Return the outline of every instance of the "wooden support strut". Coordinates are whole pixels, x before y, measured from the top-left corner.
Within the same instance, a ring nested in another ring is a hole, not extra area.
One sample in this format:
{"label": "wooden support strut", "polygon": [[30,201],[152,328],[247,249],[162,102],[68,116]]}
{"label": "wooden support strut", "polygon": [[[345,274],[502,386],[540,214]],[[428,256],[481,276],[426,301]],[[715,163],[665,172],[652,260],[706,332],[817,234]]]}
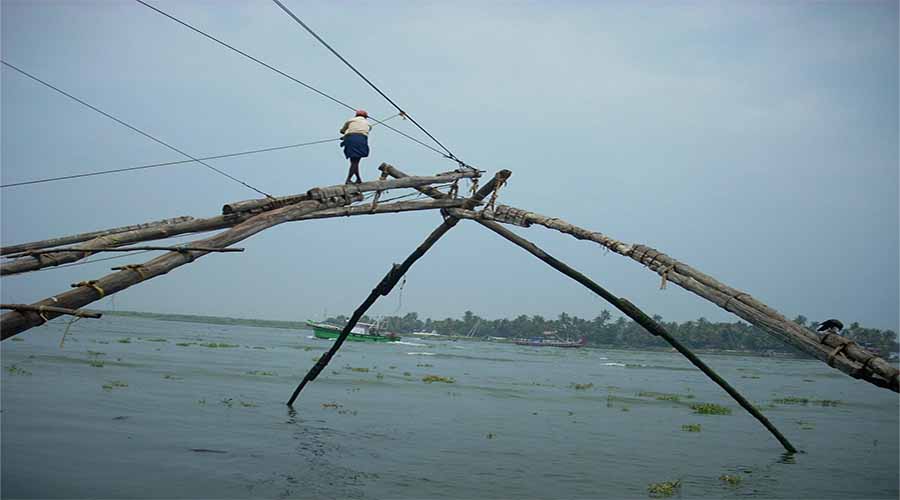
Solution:
{"label": "wooden support strut", "polygon": [[[778,429],[732,386],[676,339],[669,334],[663,327],[628,301],[615,296],[598,285],[577,271],[551,256],[529,241],[513,233],[496,222],[486,221],[475,215],[467,214],[465,210],[448,210],[451,214],[455,212],[463,218],[472,219],[522,248],[549,265],[583,285],[609,302],[646,329],[650,333],[661,337],[686,357],[705,374],[721,387],[746,410],[771,432],[788,452],[793,453],[797,451]],[[405,174],[388,165],[391,175],[400,176]]]}
{"label": "wooden support strut", "polygon": [[[135,229],[97,237],[79,246],[79,251],[54,253],[38,256],[27,257],[0,264],[0,275],[16,274],[77,261],[89,256],[94,249],[118,247],[136,242],[161,239],[187,233],[204,232],[232,227],[258,214],[258,211],[236,213],[208,218],[162,224],[140,225]],[[418,187],[430,184],[449,182],[461,178],[471,178],[481,174],[467,170],[398,180],[373,181],[355,185],[338,185],[320,188],[313,188],[303,195],[296,195],[306,201],[340,195],[410,187]],[[266,211],[282,208],[266,205]],[[250,200],[270,202],[272,200]]]}
{"label": "wooden support strut", "polygon": [[[360,306],[356,309],[338,337],[334,342],[329,351],[323,354],[298,385],[287,402],[287,406],[292,406],[304,387],[318,376],[337,352],[359,320],[380,296],[387,296],[396,284],[414,263],[426,253],[443,235],[457,224],[459,218],[447,217],[400,265],[394,264],[378,285],[374,288]],[[463,208],[472,208],[494,190],[497,183],[505,181],[512,173],[507,170],[501,170],[470,199],[465,200]]]}

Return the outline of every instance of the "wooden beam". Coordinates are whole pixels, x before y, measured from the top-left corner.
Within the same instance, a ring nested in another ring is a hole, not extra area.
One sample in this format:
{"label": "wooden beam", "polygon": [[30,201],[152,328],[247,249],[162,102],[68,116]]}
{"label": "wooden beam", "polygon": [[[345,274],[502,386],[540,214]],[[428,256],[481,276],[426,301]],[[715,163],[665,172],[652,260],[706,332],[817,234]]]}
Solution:
{"label": "wooden beam", "polygon": [[75,310],[61,307],[47,306],[36,306],[25,304],[0,304],[0,309],[35,312],[40,315],[49,312],[56,313],[59,315],[70,315],[85,318],[89,318],[98,319],[102,317],[102,313],[91,311]]}
{"label": "wooden beam", "polygon": [[[143,241],[167,238],[181,234],[210,231],[231,227],[253,216],[256,212],[241,212],[219,216],[166,225],[157,225],[98,237],[78,247],[84,251],[63,252],[27,257],[0,264],[0,275],[16,274],[78,261],[90,255],[89,251],[99,248],[112,248]],[[419,187],[430,184],[449,182],[463,178],[470,178],[480,174],[468,170],[464,172],[457,172],[395,180],[384,180],[348,185],[337,185],[310,189],[304,197],[309,200],[340,196],[359,194],[365,192],[414,187]]]}
{"label": "wooden beam", "polygon": [[182,216],[158,221],[90,232],[69,236],[15,245],[0,248],[0,255],[7,255],[21,253],[26,251],[72,244],[97,238],[102,236],[140,229],[148,228],[161,225],[167,225],[190,221],[194,217],[186,216]]}
{"label": "wooden beam", "polygon": [[[137,247],[117,248],[101,248],[90,250],[90,253],[115,252],[148,251],[162,250],[171,251],[195,251],[218,252],[243,252],[245,248],[221,248],[199,247],[167,246],[135,246]],[[84,249],[74,248],[60,248],[49,250],[37,250],[29,251],[24,254],[19,255],[24,256],[37,255],[56,252],[84,252]]]}
{"label": "wooden beam", "polygon": [[[370,293],[360,306],[356,309],[329,351],[323,354],[298,385],[286,404],[291,407],[302,390],[309,382],[313,381],[326,366],[337,352],[359,320],[380,296],[387,296],[400,279],[416,261],[424,255],[443,235],[457,224],[459,219],[451,216],[446,218],[400,265],[394,264],[378,285]],[[464,208],[472,208],[494,190],[495,186],[504,182],[512,173],[507,170],[501,170],[484,186],[469,199],[465,201]]]}
{"label": "wooden beam", "polygon": [[[159,276],[208,254],[202,251],[171,252],[155,258],[139,266],[109,274],[99,279],[79,283],[77,288],[31,305],[34,306],[53,306],[76,309],[141,282]],[[193,246],[223,248],[243,240],[267,228],[302,217],[316,211],[343,205],[363,199],[361,194],[353,194],[349,198],[337,197],[322,201],[312,200],[263,213],[250,218],[232,228],[205,239],[192,242],[187,245]],[[36,313],[14,311],[0,315],[0,340],[5,340],[34,326],[42,324],[46,320]],[[47,319],[51,319],[59,314],[50,312],[44,315]]]}
{"label": "wooden beam", "polygon": [[[350,192],[356,192],[383,191],[389,189],[395,189],[407,187],[417,187],[427,184],[435,184],[446,183],[465,178],[476,178],[480,176],[480,172],[467,169],[460,170],[439,174],[429,177],[408,177],[401,182],[380,180],[365,182],[358,184],[349,184],[332,186],[324,188],[313,188],[303,194],[275,198],[274,200],[266,198],[240,201],[229,203],[223,206],[222,212],[224,215],[250,211],[264,211],[281,206],[311,199],[319,199],[326,192],[340,192],[346,189]],[[423,179],[432,179],[431,181],[422,183]]]}

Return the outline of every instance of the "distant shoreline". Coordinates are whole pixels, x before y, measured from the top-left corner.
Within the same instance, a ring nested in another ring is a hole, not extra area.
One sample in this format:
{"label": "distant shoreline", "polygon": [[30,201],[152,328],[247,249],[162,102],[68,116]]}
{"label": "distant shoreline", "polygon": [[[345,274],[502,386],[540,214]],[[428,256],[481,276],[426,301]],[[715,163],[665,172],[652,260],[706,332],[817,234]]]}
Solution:
{"label": "distant shoreline", "polygon": [[[104,315],[124,317],[131,317],[170,321],[222,325],[236,325],[298,330],[310,330],[305,321],[266,320],[262,319],[237,318],[213,316],[184,314],[160,313],[133,311],[107,311],[101,311]],[[786,353],[767,353],[755,351],[732,350],[724,349],[695,349],[696,352],[703,354],[713,354],[735,356],[776,357],[787,359],[809,359],[805,356]],[[645,346],[589,345],[590,348],[634,350],[642,351],[669,352],[671,348],[664,348]],[[479,341],[482,337],[476,337]]]}
{"label": "distant shoreline", "polygon": [[304,321],[291,321],[238,318],[184,314],[159,313],[132,311],[122,311],[100,310],[103,314],[111,316],[132,317],[155,319],[165,321],[177,321],[182,322],[227,325],[257,326],[274,328],[289,329],[298,329],[309,330]]}

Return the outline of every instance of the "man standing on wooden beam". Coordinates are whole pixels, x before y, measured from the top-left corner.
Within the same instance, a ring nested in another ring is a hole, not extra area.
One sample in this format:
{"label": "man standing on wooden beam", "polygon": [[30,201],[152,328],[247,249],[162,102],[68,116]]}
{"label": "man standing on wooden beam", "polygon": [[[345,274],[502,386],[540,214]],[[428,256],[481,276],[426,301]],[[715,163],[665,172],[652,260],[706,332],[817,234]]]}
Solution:
{"label": "man standing on wooden beam", "polygon": [[345,184],[351,184],[351,178],[355,175],[357,184],[362,182],[359,172],[359,163],[362,158],[368,157],[369,153],[368,140],[368,134],[371,129],[371,125],[367,121],[368,115],[365,110],[357,110],[354,118],[348,119],[340,130],[342,135],[341,145],[344,151],[345,157],[350,160],[350,166]]}

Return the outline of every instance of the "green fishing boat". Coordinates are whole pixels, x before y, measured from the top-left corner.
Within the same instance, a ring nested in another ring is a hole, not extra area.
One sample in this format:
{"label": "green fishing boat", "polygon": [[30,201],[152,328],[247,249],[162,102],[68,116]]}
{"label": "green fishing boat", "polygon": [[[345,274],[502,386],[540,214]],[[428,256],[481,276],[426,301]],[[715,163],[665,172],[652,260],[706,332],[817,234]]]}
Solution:
{"label": "green fishing boat", "polygon": [[[358,323],[347,336],[347,341],[374,342],[392,342],[399,341],[401,337],[393,333],[382,333],[378,331],[376,325],[364,323]],[[305,323],[313,330],[315,338],[324,339],[336,339],[342,331],[342,327],[337,326],[325,323],[317,323],[310,320]]]}

